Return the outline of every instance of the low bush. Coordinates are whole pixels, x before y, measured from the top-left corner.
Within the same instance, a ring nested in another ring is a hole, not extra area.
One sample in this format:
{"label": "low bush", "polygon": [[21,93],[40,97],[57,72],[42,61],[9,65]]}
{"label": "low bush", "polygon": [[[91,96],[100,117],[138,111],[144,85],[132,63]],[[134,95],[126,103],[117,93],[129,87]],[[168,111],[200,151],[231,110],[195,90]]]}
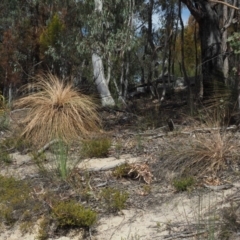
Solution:
{"label": "low bush", "polygon": [[130,164],[126,163],[125,163],[123,164],[122,164],[118,166],[114,169],[112,174],[113,174],[114,177],[119,178],[126,177],[130,177],[129,173],[131,169],[131,168]]}
{"label": "low bush", "polygon": [[97,214],[92,210],[84,207],[75,201],[71,200],[72,201],[66,202],[60,201],[55,203],[53,206],[52,211],[53,216],[61,227],[89,227],[93,225],[96,222]]}
{"label": "low bush", "polygon": [[180,191],[185,191],[187,190],[194,185],[195,182],[193,177],[191,176],[187,177],[182,177],[178,179],[176,179],[173,181],[173,185],[176,189],[177,191],[182,192]]}
{"label": "low bush", "polygon": [[129,195],[127,192],[118,190],[113,188],[105,188],[101,193],[101,197],[102,197],[106,204],[107,209],[114,212],[119,211],[125,208],[126,206],[126,202],[129,196]]}
{"label": "low bush", "polygon": [[[27,182],[21,180],[17,180],[12,177],[5,177],[0,175],[0,203],[1,207],[0,216],[0,220],[7,225],[13,225],[16,221],[20,220],[23,222],[31,222],[35,215],[39,213],[41,209],[41,204],[37,201],[33,200],[35,199],[31,197],[31,188]],[[30,212],[29,209],[35,209]]]}
{"label": "low bush", "polygon": [[107,157],[109,153],[109,150],[111,146],[111,141],[109,138],[105,137],[103,138],[99,138],[84,140],[82,141],[81,150],[81,156],[84,158],[90,158],[97,157],[95,158]]}

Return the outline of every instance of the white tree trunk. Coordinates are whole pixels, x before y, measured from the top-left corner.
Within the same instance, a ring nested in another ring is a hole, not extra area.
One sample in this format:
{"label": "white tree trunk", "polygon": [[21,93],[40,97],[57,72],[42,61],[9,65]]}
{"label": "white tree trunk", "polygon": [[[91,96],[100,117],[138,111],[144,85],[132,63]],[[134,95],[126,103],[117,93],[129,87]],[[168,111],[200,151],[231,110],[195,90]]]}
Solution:
{"label": "white tree trunk", "polygon": [[115,104],[115,103],[112,97],[104,75],[104,72],[102,60],[100,56],[96,53],[93,53],[92,56],[92,61],[94,74],[94,78],[97,89],[101,98],[102,106],[114,106]]}
{"label": "white tree trunk", "polygon": [[[107,80],[104,75],[104,69],[102,59],[100,55],[97,50],[96,48],[95,50],[92,54],[92,60],[94,77],[95,83],[97,87],[98,92],[101,98],[102,107],[103,106],[114,106],[115,104],[113,97],[111,95],[108,84],[110,79],[110,71],[108,70],[109,75]],[[102,7],[103,5],[102,0],[96,0],[94,1],[95,5],[95,11],[102,12]]]}
{"label": "white tree trunk", "polygon": [[11,95],[13,95],[12,92],[12,84],[10,83],[8,91],[9,92],[8,95],[8,103],[10,107],[11,105],[13,96]]}

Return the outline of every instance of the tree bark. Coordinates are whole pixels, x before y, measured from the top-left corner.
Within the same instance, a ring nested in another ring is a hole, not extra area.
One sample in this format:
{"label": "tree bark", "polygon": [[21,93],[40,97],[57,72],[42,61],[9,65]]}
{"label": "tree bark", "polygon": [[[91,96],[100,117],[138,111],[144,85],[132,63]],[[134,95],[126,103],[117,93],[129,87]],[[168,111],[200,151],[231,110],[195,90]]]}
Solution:
{"label": "tree bark", "polygon": [[99,54],[95,53],[92,53],[92,60],[94,76],[95,83],[97,87],[98,92],[101,98],[102,107],[103,106],[114,106],[115,104],[115,103],[112,97],[108,86],[104,75],[104,72],[102,60]]}
{"label": "tree bark", "polygon": [[[229,70],[229,60],[228,47],[227,41],[228,35],[228,29],[232,23],[232,22],[234,15],[235,10],[233,7],[230,12],[227,5],[223,5],[223,18],[222,37],[222,50],[224,55],[223,62],[223,72],[225,80],[225,84],[228,84]],[[233,1],[233,6],[237,5],[236,4],[236,0]]]}
{"label": "tree bark", "polygon": [[195,18],[199,25],[199,32],[201,43],[202,70],[203,80],[204,96],[208,96],[212,94],[215,90],[214,89],[220,85],[224,84],[223,65],[222,46],[222,33],[221,33],[219,17],[217,12],[215,6],[206,0],[181,0],[188,8],[191,13]]}

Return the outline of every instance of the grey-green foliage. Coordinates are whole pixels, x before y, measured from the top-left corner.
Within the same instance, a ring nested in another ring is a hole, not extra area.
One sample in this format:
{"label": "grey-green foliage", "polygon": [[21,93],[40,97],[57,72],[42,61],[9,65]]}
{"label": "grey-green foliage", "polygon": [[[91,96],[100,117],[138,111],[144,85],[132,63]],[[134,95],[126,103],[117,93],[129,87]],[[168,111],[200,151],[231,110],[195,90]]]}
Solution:
{"label": "grey-green foliage", "polygon": [[234,32],[227,40],[232,48],[235,54],[240,54],[240,43],[239,38],[240,40],[240,33],[238,32]]}
{"label": "grey-green foliage", "polygon": [[[129,1],[121,1],[107,1],[104,3],[103,10],[101,14],[96,11],[92,11],[90,15],[89,13],[86,17],[82,31],[85,37],[76,39],[77,48],[80,54],[81,53],[86,51],[90,51],[97,48],[101,53],[101,55],[106,57],[110,51],[111,53],[115,52],[116,54],[116,49],[126,50],[131,48],[134,44],[133,32],[131,32],[131,26],[129,26],[129,19],[132,13],[132,7],[129,3]],[[131,41],[125,41],[131,39]]]}

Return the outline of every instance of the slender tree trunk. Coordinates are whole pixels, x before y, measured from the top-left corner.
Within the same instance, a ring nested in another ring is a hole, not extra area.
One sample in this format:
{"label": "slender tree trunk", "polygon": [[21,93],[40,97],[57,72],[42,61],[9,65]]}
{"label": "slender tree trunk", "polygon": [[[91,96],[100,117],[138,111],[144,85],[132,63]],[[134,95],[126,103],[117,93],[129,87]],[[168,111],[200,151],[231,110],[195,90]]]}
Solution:
{"label": "slender tree trunk", "polygon": [[193,115],[193,101],[191,85],[190,80],[189,80],[185,66],[184,49],[184,25],[181,14],[181,2],[179,2],[179,17],[181,29],[181,61],[182,69],[185,81],[186,81],[188,89],[188,104],[191,115]]}
{"label": "slender tree trunk", "polygon": [[[223,5],[223,18],[222,35],[222,50],[224,55],[223,60],[223,72],[225,80],[225,84],[228,84],[229,70],[229,59],[227,51],[228,51],[227,39],[228,37],[228,29],[232,22],[235,10],[233,7],[230,12],[227,5]],[[236,0],[233,1],[233,6],[236,6]],[[225,1],[226,3],[226,0]]]}
{"label": "slender tree trunk", "polygon": [[98,92],[101,98],[102,106],[114,106],[115,104],[115,103],[112,97],[107,83],[105,78],[104,73],[103,65],[101,57],[96,53],[93,53],[92,56],[92,60],[94,75],[95,84],[96,84]]}
{"label": "slender tree trunk", "polygon": [[[104,69],[102,59],[100,54],[98,50],[97,49],[92,53],[92,57],[93,71],[95,83],[97,87],[98,92],[101,98],[102,107],[103,106],[114,106],[115,104],[114,100],[109,89],[108,82],[109,84],[110,74],[106,80],[104,73]],[[95,0],[95,11],[102,13],[102,4],[103,6],[102,0]]]}

